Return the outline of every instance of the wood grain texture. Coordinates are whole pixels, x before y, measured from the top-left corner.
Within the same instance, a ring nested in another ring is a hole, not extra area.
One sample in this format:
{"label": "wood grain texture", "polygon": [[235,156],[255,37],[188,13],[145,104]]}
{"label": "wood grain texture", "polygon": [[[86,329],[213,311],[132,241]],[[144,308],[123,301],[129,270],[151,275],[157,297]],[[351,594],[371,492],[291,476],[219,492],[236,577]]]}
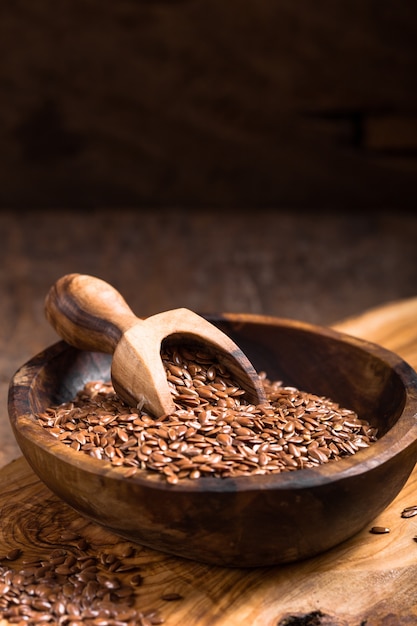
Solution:
{"label": "wood grain texture", "polygon": [[0,128],[0,206],[76,207],[123,206],[251,207],[255,206],[348,208],[415,207],[416,155],[384,154],[375,142],[367,140],[368,121],[381,113],[392,118],[393,134],[397,119],[416,115],[416,5],[410,0],[379,6],[371,0],[322,1],[319,8],[310,0],[294,3],[289,0],[237,2],[182,0],[173,3],[125,1],[116,5],[108,0],[63,2],[58,9],[53,0],[40,0],[35,9],[29,0],[3,4],[0,25],[0,82],[2,89]]}
{"label": "wood grain texture", "polygon": [[[417,620],[416,585],[417,567],[416,518],[404,519],[400,515],[405,506],[417,505],[417,470],[415,470],[397,498],[373,523],[390,528],[390,534],[372,535],[368,528],[336,549],[320,556],[297,564],[251,570],[217,568],[171,557],[143,548],[138,551],[134,559],[145,579],[137,598],[138,606],[148,603],[159,609],[168,626],[236,626],[247,623],[256,626],[280,626],[292,616],[294,624],[306,624],[309,616],[317,625],[348,626],[412,626]],[[47,557],[52,543],[64,529],[73,529],[89,538],[97,551],[118,551],[123,542],[95,525],[88,523],[49,492],[35,477],[24,460],[19,458],[0,471],[0,505],[2,514],[1,543],[4,550],[23,545],[30,555]],[[413,298],[397,303],[391,303],[364,314],[362,328],[360,316],[338,323],[338,327],[381,343],[404,356],[416,368],[417,327],[414,322],[417,311],[417,299]],[[179,593],[183,599],[171,603],[161,600],[161,594],[171,592]],[[33,525],[34,514],[42,523]]]}

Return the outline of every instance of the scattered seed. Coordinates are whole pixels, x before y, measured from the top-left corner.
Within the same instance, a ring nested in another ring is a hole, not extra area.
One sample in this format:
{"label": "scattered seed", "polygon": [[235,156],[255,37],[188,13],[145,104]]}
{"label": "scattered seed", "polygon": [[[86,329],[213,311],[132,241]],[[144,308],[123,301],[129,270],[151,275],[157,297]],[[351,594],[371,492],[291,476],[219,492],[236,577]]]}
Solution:
{"label": "scattered seed", "polygon": [[[13,569],[11,562],[15,559],[6,559],[0,566],[0,621],[27,626],[35,626],[42,623],[75,626],[131,626],[133,624],[143,626],[155,626],[165,622],[157,610],[140,611],[132,606],[135,600],[136,589],[143,581],[142,575],[138,573],[131,575],[128,584],[112,572],[113,566],[123,567],[121,560],[114,554],[98,553],[90,548],[89,542],[79,535],[64,531],[63,535],[77,540],[77,546],[71,546],[66,549],[54,550],[46,557],[35,559],[24,559],[24,567],[18,571]],[[15,548],[7,554],[24,556],[20,548]],[[62,582],[61,569],[65,565],[66,582]],[[133,546],[129,552],[125,550],[126,558],[134,554]]]}
{"label": "scattered seed", "polygon": [[412,505],[414,506],[411,506],[404,508],[401,514],[401,517],[404,518],[410,518],[415,516],[416,514],[417,516],[417,505]]}
{"label": "scattered seed", "polygon": [[390,529],[386,527],[382,526],[373,526],[370,530],[371,533],[376,534],[386,534],[390,532]]}
{"label": "scattered seed", "polygon": [[22,550],[20,548],[16,548],[11,550],[7,553],[5,558],[9,561],[14,561],[19,558],[22,554]]}
{"label": "scattered seed", "polygon": [[183,599],[183,597],[181,594],[173,592],[169,593],[166,593],[161,596],[161,599],[165,601],[178,601]]}

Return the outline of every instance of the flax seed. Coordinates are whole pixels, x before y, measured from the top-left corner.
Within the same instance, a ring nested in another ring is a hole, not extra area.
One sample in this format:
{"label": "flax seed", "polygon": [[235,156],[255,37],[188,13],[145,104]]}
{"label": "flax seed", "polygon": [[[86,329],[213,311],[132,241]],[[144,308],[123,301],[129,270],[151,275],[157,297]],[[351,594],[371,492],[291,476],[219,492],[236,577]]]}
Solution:
{"label": "flax seed", "polygon": [[371,533],[374,534],[386,534],[390,532],[390,529],[386,527],[380,526],[373,526],[370,530]]}
{"label": "flax seed", "polygon": [[183,599],[183,597],[181,594],[173,592],[169,593],[166,593],[161,596],[161,599],[165,601],[171,602],[172,601],[178,601]]}
{"label": "flax seed", "polygon": [[20,548],[16,548],[11,550],[7,553],[5,558],[9,561],[14,561],[18,559],[22,554],[22,552]]}
{"label": "flax seed", "polygon": [[410,518],[415,516],[416,514],[417,516],[417,505],[412,505],[414,506],[405,507],[401,513],[401,517],[404,518]]}
{"label": "flax seed", "polygon": [[[136,596],[136,587],[141,585],[143,577],[137,573],[130,575],[130,579],[124,582],[111,572],[123,568],[123,562],[119,559],[134,555],[134,551],[125,551],[126,557],[119,557],[115,554],[98,554],[93,550],[89,553],[89,542],[75,533],[64,531],[61,535],[75,541],[78,545],[67,550],[52,550],[48,558],[33,560],[23,559],[27,566],[18,573],[11,569],[11,564],[6,567],[0,564],[0,620],[8,623],[31,626],[44,623],[65,624],[73,626],[129,626],[133,624],[163,624],[165,619],[155,610],[139,611],[131,606]],[[59,573],[63,564],[72,571],[66,574],[67,581],[63,585]],[[125,565],[132,572],[132,566]]]}

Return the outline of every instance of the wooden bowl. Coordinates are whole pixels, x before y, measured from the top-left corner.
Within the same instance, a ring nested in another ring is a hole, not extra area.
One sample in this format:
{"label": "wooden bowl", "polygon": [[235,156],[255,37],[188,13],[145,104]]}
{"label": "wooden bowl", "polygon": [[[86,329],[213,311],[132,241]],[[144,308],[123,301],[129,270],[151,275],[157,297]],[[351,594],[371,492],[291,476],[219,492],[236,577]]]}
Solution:
{"label": "wooden bowl", "polygon": [[417,374],[400,357],[378,346],[326,328],[285,319],[241,314],[207,316],[240,345],[258,371],[265,370],[270,378],[312,393],[326,396],[355,411],[379,430],[379,441],[351,456],[310,469],[265,476],[187,480],[171,485],[147,472],[125,479],[121,469],[72,449],[58,441],[36,422],[32,414],[69,399],[89,380],[110,379],[110,355],[77,350],[61,341],[46,349],[20,368],[11,380],[8,405],[11,424],[20,448],[34,471],[51,490],[84,516],[128,539],[161,551],[216,565],[246,567],[273,565],[313,556],[346,540],[371,523],[398,494],[411,472],[417,459]]}

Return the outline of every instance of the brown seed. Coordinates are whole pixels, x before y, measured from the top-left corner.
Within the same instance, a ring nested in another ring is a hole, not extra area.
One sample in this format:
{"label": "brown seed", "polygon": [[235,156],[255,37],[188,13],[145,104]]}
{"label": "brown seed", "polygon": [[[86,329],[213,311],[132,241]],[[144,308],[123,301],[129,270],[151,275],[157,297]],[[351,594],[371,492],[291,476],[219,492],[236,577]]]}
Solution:
{"label": "brown seed", "polygon": [[295,458],[297,458],[301,456],[301,452],[299,448],[295,445],[293,443],[289,443],[288,446],[288,451],[291,456]]}
{"label": "brown seed", "polygon": [[216,438],[217,441],[222,445],[223,445],[227,446],[232,444],[233,440],[231,436],[227,434],[223,433],[219,433]]}
{"label": "brown seed", "polygon": [[22,553],[21,549],[17,548],[11,550],[7,553],[5,558],[9,561],[13,561],[19,558],[20,557]]}
{"label": "brown seed", "polygon": [[212,390],[207,387],[198,387],[197,390],[199,396],[205,399],[216,399],[216,395]]}
{"label": "brown seed", "polygon": [[270,461],[270,457],[266,454],[262,452],[259,455],[259,464],[261,467],[265,467],[269,462]]}
{"label": "brown seed", "polygon": [[390,529],[386,527],[382,526],[373,526],[370,530],[371,533],[376,534],[386,534],[390,532]]}
{"label": "brown seed", "polygon": [[169,593],[164,593],[161,597],[162,600],[167,601],[178,601],[183,599],[183,597],[181,594],[173,592]]}
{"label": "brown seed", "polygon": [[183,372],[182,368],[177,365],[176,364],[167,362],[167,367],[172,374],[181,382],[182,382],[182,378]]}
{"label": "brown seed", "polygon": [[40,611],[47,611],[51,609],[51,603],[44,599],[40,598],[34,598],[31,603],[31,605],[35,610]]}
{"label": "brown seed", "polygon": [[403,510],[403,512],[407,512],[417,510],[417,505],[410,505],[412,506],[405,507]]}
{"label": "brown seed", "polygon": [[143,576],[140,574],[135,574],[130,578],[129,583],[134,586],[137,586],[142,585],[143,581]]}

